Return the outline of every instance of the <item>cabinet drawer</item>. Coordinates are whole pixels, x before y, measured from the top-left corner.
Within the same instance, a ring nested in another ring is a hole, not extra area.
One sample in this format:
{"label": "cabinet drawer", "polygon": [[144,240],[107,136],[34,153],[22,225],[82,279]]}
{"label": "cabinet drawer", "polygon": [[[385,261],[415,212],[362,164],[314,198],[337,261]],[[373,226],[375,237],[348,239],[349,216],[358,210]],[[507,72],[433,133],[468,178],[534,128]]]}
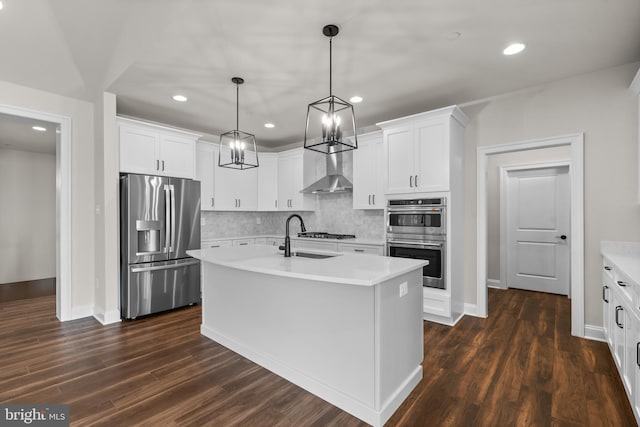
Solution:
{"label": "cabinet drawer", "polygon": [[213,240],[209,241],[203,241],[201,245],[203,249],[207,248],[211,248],[226,247],[232,246],[232,241],[230,240]]}
{"label": "cabinet drawer", "polygon": [[284,238],[274,238],[268,237],[270,238],[266,238],[266,243],[264,244],[271,246],[279,246],[277,247],[284,245]]}
{"label": "cabinet drawer", "polygon": [[316,241],[297,239],[292,242],[295,249],[313,249],[318,250],[331,251],[336,252],[338,248],[338,244],[333,242],[326,242]]}
{"label": "cabinet drawer", "polygon": [[451,307],[450,296],[445,294],[440,293],[431,289],[423,288],[423,311],[430,314],[447,317],[451,316]]}
{"label": "cabinet drawer", "polygon": [[384,250],[382,246],[371,245],[351,244],[340,243],[338,246],[338,252],[352,253],[359,254],[366,254],[383,255]]}
{"label": "cabinet drawer", "polygon": [[255,240],[252,238],[248,238],[244,239],[235,239],[232,241],[232,245],[235,246],[242,246],[253,245],[255,244]]}
{"label": "cabinet drawer", "polygon": [[255,244],[263,245],[267,244],[267,238],[265,237],[261,237],[259,238],[255,238],[254,241]]}

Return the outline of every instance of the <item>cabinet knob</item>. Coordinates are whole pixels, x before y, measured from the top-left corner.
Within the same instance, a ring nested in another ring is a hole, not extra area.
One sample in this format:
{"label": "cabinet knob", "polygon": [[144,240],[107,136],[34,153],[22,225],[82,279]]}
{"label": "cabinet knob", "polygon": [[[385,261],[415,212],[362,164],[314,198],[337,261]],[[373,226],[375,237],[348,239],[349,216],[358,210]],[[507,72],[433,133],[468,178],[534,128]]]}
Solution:
{"label": "cabinet knob", "polygon": [[563,234],[564,235],[554,236],[555,238],[559,238],[563,240],[566,240],[567,238],[567,236]]}

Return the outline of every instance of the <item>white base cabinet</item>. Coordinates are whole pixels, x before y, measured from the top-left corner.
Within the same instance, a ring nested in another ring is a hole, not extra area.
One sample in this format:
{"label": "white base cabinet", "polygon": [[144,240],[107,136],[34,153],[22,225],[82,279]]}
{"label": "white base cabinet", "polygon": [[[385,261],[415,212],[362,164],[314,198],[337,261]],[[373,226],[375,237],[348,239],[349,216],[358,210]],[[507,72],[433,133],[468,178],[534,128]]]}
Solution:
{"label": "white base cabinet", "polygon": [[201,135],[121,117],[118,117],[120,157],[120,171],[131,173],[195,179],[196,143]]}
{"label": "white base cabinet", "polygon": [[640,283],[633,281],[610,260],[605,255],[603,259],[603,282],[602,293],[603,315],[603,331],[634,413],[636,420],[640,425],[640,294]]}

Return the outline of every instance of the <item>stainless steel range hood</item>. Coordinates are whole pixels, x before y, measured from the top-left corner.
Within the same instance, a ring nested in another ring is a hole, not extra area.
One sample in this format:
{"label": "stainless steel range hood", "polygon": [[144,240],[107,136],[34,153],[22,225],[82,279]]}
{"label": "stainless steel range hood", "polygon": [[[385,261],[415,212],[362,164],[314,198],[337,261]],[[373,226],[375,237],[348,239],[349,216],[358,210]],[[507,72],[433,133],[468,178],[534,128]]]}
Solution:
{"label": "stainless steel range hood", "polygon": [[353,187],[352,183],[343,175],[343,163],[342,152],[326,154],[327,175],[300,191],[303,193],[321,193],[348,192],[352,191]]}

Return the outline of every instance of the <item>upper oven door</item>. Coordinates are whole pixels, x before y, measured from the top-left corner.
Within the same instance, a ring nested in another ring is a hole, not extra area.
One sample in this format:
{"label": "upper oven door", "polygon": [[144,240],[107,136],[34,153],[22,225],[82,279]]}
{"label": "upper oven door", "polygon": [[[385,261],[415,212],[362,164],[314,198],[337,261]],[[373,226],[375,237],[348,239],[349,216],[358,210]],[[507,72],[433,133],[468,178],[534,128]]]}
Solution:
{"label": "upper oven door", "polygon": [[432,208],[390,208],[387,214],[387,231],[390,233],[397,233],[426,235],[439,235],[445,233],[445,222],[444,207],[434,207]]}

